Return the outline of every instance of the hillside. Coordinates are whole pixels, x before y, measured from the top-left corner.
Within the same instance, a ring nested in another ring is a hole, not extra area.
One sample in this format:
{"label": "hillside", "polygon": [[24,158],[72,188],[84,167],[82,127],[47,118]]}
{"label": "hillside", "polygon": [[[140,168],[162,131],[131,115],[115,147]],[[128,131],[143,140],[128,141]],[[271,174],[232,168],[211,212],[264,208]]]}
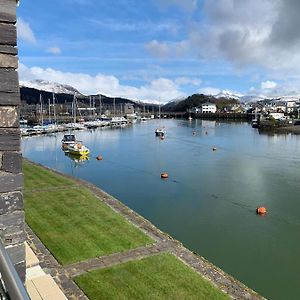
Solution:
{"label": "hillside", "polygon": [[195,94],[191,96],[190,96],[183,100],[178,102],[179,101],[170,102],[163,106],[162,110],[168,112],[172,111],[179,112],[184,112],[193,107],[197,107],[206,102],[216,103],[218,109],[221,109],[228,105],[241,103],[239,101],[239,100],[233,98],[229,98],[221,97],[217,98],[213,96],[210,96],[202,94]]}
{"label": "hillside", "polygon": [[[48,99],[52,100],[53,94],[50,92],[34,88],[27,87],[21,86],[20,88],[21,100],[23,105],[35,105],[40,103],[40,94],[44,104],[48,104]],[[81,106],[90,106],[90,96],[95,102],[95,106],[100,106],[100,96],[102,105],[113,105],[114,98],[103,95],[97,95],[85,96],[81,94],[76,94],[77,100]],[[55,99],[56,104],[71,104],[73,100],[73,94],[67,93],[54,93]],[[118,105],[127,103],[128,104],[133,104],[137,108],[143,109],[145,104],[147,109],[150,105],[151,104],[146,104],[138,103],[132,100],[119,97],[115,97],[115,104]],[[155,107],[158,105],[151,105]]]}

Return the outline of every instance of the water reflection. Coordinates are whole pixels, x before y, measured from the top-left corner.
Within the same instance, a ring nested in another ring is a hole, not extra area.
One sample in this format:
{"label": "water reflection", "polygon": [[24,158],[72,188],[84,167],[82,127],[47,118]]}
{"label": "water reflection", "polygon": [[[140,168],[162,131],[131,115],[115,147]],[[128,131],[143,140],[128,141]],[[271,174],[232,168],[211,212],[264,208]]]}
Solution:
{"label": "water reflection", "polygon": [[76,155],[66,152],[65,153],[65,154],[70,160],[74,162],[74,166],[77,167],[82,166],[90,159],[89,156],[85,155]]}

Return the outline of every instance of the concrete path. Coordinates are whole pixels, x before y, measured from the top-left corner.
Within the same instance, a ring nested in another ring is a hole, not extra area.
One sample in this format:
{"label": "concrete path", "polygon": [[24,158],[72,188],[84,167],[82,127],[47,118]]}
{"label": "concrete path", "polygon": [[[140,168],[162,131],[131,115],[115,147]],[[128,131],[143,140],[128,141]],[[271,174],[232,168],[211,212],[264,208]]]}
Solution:
{"label": "concrete path", "polygon": [[39,260],[38,259],[27,243],[25,243],[26,263],[26,280],[25,284],[26,288],[31,300],[67,300],[66,296],[58,286],[50,275],[46,274],[39,264]]}

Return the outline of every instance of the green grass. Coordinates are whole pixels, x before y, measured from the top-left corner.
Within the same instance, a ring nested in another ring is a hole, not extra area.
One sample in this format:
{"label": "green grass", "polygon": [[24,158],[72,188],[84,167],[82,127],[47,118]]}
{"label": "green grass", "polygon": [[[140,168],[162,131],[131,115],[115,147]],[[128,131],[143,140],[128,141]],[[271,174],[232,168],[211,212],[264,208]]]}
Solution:
{"label": "green grass", "polygon": [[[139,247],[153,242],[151,239],[102,202],[86,188],[82,187],[76,187],[74,182],[52,172],[26,162],[23,169],[25,178],[25,211],[26,221],[34,232],[60,263],[64,265],[80,261],[99,256],[106,255]],[[57,190],[44,190],[50,187],[60,186],[70,185],[66,188]],[[36,191],[41,187],[44,191]]]}
{"label": "green grass", "polygon": [[44,189],[56,187],[69,186],[75,185],[75,182],[70,179],[60,176],[59,176],[53,172],[47,170],[47,169],[34,165],[29,162],[25,161],[23,161],[23,173],[25,174],[24,178],[24,182],[25,192],[26,190],[35,189]]}
{"label": "green grass", "polygon": [[202,278],[201,276],[185,265],[174,256],[170,254],[161,254],[140,260],[130,262],[109,268],[89,272],[76,278],[75,281],[88,297],[90,300],[115,299],[147,299],[151,300],[158,299],[212,299],[217,300],[230,299],[228,296],[216,288],[208,281]]}

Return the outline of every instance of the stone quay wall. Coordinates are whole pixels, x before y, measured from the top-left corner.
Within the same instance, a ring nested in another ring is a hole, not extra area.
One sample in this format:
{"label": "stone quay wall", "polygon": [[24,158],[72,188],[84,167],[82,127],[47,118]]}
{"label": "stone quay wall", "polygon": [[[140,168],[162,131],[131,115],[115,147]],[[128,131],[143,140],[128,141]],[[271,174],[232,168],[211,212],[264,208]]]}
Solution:
{"label": "stone quay wall", "polygon": [[2,242],[5,246],[14,264],[16,269],[24,283],[25,277],[25,250],[24,243],[25,239],[24,226],[23,193],[22,192],[23,181],[22,168],[22,161],[20,145],[19,112],[20,98],[18,74],[17,70],[18,66],[17,36],[16,29],[16,12],[17,0],[0,0],[0,237]]}

